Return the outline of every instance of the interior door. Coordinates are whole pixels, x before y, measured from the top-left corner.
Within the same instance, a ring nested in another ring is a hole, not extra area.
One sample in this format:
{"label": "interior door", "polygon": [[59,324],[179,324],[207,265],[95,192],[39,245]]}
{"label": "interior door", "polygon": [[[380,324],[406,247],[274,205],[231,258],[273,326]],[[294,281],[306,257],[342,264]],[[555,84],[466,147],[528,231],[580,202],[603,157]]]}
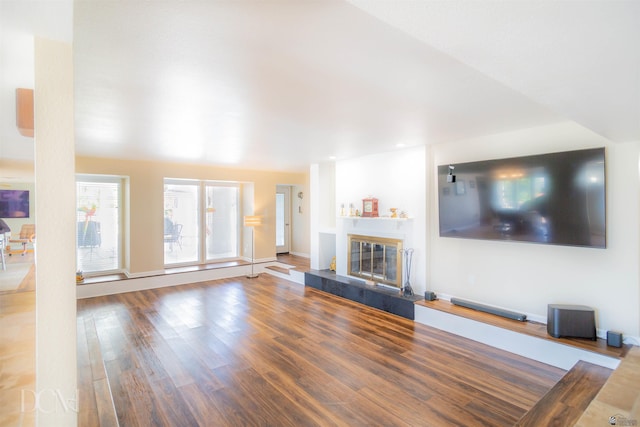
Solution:
{"label": "interior door", "polygon": [[276,199],[276,254],[287,253],[290,251],[290,204],[291,186],[277,186]]}

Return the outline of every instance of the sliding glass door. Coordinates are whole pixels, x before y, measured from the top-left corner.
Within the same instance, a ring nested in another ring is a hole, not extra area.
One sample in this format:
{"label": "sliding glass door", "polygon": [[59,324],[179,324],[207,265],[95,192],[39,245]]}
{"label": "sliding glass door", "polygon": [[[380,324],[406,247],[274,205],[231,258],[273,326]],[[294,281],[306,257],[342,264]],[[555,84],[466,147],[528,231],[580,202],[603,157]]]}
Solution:
{"label": "sliding glass door", "polygon": [[199,261],[199,238],[200,234],[199,219],[199,183],[190,181],[165,180],[164,197],[164,264],[173,264],[191,263]]}
{"label": "sliding glass door", "polygon": [[236,258],[238,254],[239,212],[238,202],[239,198],[239,186],[235,184],[188,180],[165,179],[164,202],[164,265],[203,263],[216,260]]}
{"label": "sliding glass door", "polygon": [[122,267],[121,256],[121,231],[122,177],[82,175],[78,177],[76,183],[77,187],[76,191],[77,207],[76,214],[77,232],[76,236],[77,246],[76,254],[77,260],[77,269],[86,273],[99,272],[119,271]]}

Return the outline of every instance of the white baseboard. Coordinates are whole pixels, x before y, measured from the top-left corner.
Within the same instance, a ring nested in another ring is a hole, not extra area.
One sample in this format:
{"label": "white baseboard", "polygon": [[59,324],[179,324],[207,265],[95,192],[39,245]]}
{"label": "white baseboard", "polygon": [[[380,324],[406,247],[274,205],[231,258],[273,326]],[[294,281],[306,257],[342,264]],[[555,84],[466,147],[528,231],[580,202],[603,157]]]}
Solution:
{"label": "white baseboard", "polygon": [[[150,276],[148,272],[142,277],[99,283],[89,283],[77,286],[76,291],[77,299],[81,299],[136,291],[195,283],[206,281],[222,279],[245,276],[249,274],[251,270],[251,265],[237,266],[170,274],[162,274]],[[254,273],[263,273],[267,264],[254,264]]]}
{"label": "white baseboard", "polygon": [[463,317],[422,306],[415,305],[415,321],[420,323],[513,353],[567,370],[571,369],[580,359],[585,361],[612,369],[616,368],[621,361],[618,359],[559,343],[523,334]]}
{"label": "white baseboard", "polygon": [[[267,257],[265,258],[255,258],[253,261],[254,265],[255,264],[271,262],[277,261],[277,257]],[[252,259],[249,257],[245,257],[243,256],[238,258],[241,260],[250,263],[252,262]]]}
{"label": "white baseboard", "polygon": [[[141,273],[133,273],[124,272],[128,279],[97,283],[88,283],[77,286],[76,295],[79,299],[115,294],[194,283],[212,280],[222,279],[245,276],[251,273],[251,264],[237,266],[209,269],[178,273],[166,274],[164,270],[152,271]],[[275,257],[255,259],[253,266],[253,273],[264,273],[266,267],[279,263]]]}
{"label": "white baseboard", "polygon": [[128,271],[124,271],[125,276],[130,279],[136,278],[140,278],[152,276],[156,276],[165,274],[165,270],[158,270],[154,271],[150,271],[139,273],[131,273]]}

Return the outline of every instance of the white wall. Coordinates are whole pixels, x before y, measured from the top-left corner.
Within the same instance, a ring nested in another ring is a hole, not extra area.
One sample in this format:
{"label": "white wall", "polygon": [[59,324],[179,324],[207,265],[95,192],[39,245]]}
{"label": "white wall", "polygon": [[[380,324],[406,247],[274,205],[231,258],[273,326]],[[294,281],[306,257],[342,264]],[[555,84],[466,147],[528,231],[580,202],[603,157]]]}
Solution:
{"label": "white wall", "polygon": [[[638,263],[639,255],[639,163],[640,143],[615,144],[573,123],[561,123],[537,128],[432,146],[431,151],[431,170],[429,178],[430,216],[429,233],[430,239],[429,279],[435,292],[525,312],[531,316],[546,320],[547,304],[556,303],[588,305],[596,309],[597,327],[602,330],[617,330],[636,337],[640,334],[639,302],[640,298]],[[607,249],[596,249],[509,242],[498,242],[438,237],[437,165],[596,147],[606,147],[607,189]]]}
{"label": "white wall", "polygon": [[351,219],[340,219],[336,225],[336,251],[337,273],[342,275],[346,273],[346,230],[356,227],[366,230],[357,234],[366,234],[368,228],[373,234],[375,227],[383,234],[375,234],[392,238],[394,233],[405,235],[408,239],[406,248],[414,248],[411,284],[416,294],[423,294],[425,289],[429,289],[426,272],[427,251],[426,232],[427,216],[426,205],[427,201],[426,186],[426,147],[417,147],[372,155],[336,162],[335,180],[336,184],[335,199],[336,210],[335,215],[339,214],[340,205],[344,204],[347,211],[351,202],[357,209],[362,210],[362,199],[370,195],[379,199],[379,216],[390,216],[389,208],[398,208],[398,212],[404,209],[412,219],[392,225],[383,223],[375,225],[362,219],[356,223]]}
{"label": "white wall", "polygon": [[[309,248],[309,237],[310,233],[309,222],[309,199],[310,199],[308,182],[303,185],[296,185],[292,186],[292,205],[291,222],[292,226],[291,245],[290,252],[295,255],[306,257],[310,257]],[[297,196],[301,191],[303,198],[301,199]]]}
{"label": "white wall", "polygon": [[335,255],[335,229],[336,221],[335,198],[336,187],[335,174],[335,165],[332,161],[319,164],[311,164],[309,174],[309,190],[310,196],[309,200],[310,258],[310,267],[315,270],[328,269],[332,259]]}

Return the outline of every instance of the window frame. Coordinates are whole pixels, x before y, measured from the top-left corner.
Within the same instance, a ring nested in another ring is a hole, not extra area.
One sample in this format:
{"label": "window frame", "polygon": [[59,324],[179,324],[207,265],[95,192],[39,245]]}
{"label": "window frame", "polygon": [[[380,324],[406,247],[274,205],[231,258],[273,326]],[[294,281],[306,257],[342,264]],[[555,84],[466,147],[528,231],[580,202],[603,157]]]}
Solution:
{"label": "window frame", "polygon": [[[202,180],[196,179],[163,177],[163,214],[164,216],[165,205],[164,186],[169,185],[198,185],[197,216],[198,231],[197,240],[197,259],[194,261],[170,262],[166,262],[165,249],[163,246],[163,266],[166,268],[175,268],[185,266],[203,265],[237,260],[240,259],[241,241],[241,214],[242,210],[241,201],[241,183],[232,181]],[[224,187],[229,187],[236,188],[236,204],[237,208],[236,217],[236,222],[237,226],[235,231],[236,245],[236,254],[230,257],[209,259],[207,256],[207,243],[206,239],[207,219],[206,213],[207,207],[207,188],[211,186]]]}
{"label": "window frame", "polygon": [[[76,193],[75,197],[76,203],[76,210],[78,205],[78,184],[83,183],[109,183],[118,185],[118,219],[117,223],[118,229],[118,236],[116,240],[118,254],[117,259],[117,267],[114,269],[103,270],[83,271],[84,277],[89,277],[125,273],[125,267],[124,240],[125,220],[124,216],[126,207],[125,202],[126,181],[129,177],[116,175],[79,173],[75,177],[75,185]],[[76,263],[78,260],[78,237],[76,228],[75,244],[76,252]],[[76,215],[76,223],[77,221],[77,213]],[[79,268],[76,264],[77,269]]]}

